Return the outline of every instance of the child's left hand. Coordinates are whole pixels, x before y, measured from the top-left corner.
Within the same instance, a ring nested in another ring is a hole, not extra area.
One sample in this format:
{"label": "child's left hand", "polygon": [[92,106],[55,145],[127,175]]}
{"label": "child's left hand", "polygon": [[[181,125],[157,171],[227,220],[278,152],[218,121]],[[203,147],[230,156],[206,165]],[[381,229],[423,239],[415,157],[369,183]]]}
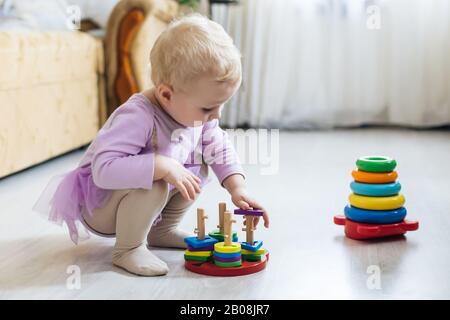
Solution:
{"label": "child's left hand", "polygon": [[[269,229],[269,218],[267,213],[261,205],[255,200],[248,196],[247,192],[245,188],[237,188],[232,191],[231,196],[232,201],[235,205],[241,209],[245,210],[254,209],[260,209],[264,211],[264,213],[262,217],[264,221],[264,226]],[[256,227],[259,221],[260,217],[255,217],[254,222],[254,227]],[[244,223],[245,225],[245,220]]]}

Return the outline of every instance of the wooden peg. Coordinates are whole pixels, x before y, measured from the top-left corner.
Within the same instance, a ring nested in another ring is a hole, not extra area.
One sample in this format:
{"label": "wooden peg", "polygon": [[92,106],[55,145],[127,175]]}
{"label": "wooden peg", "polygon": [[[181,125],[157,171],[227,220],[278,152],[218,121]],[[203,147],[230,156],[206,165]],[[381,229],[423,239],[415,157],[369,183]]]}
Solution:
{"label": "wooden peg", "polygon": [[236,221],[232,219],[232,215],[231,212],[227,211],[224,211],[224,245],[226,246],[230,246],[232,243],[232,223],[235,223]]}
{"label": "wooden peg", "polygon": [[255,243],[254,242],[254,233],[252,233],[256,230],[254,227],[254,216],[247,215],[246,217],[245,215],[246,223],[246,227],[242,229],[242,231],[246,231],[246,243],[251,244]]}
{"label": "wooden peg", "polygon": [[205,219],[207,219],[209,217],[205,215],[204,210],[205,209],[199,208],[197,210],[197,228],[195,229],[195,233],[197,233],[197,239],[200,240],[204,240],[205,238]]}
{"label": "wooden peg", "polygon": [[222,202],[220,202],[219,205],[219,225],[216,226],[219,228],[219,232],[222,234],[224,234],[224,213],[226,210],[226,203]]}

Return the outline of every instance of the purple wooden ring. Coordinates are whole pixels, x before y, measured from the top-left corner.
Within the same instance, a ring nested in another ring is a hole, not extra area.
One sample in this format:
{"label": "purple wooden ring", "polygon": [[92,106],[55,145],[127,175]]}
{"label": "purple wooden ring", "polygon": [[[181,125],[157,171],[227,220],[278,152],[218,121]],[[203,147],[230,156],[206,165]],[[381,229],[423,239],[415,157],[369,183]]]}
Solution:
{"label": "purple wooden ring", "polygon": [[245,210],[241,209],[235,209],[234,212],[234,214],[248,216],[263,216],[264,211],[260,209]]}
{"label": "purple wooden ring", "polygon": [[229,258],[225,258],[219,257],[214,255],[213,259],[221,262],[232,262],[239,261],[241,260],[241,256]]}
{"label": "purple wooden ring", "polygon": [[212,251],[214,250],[214,246],[202,248],[194,248],[190,246],[187,246],[188,250],[192,252],[208,251]]}

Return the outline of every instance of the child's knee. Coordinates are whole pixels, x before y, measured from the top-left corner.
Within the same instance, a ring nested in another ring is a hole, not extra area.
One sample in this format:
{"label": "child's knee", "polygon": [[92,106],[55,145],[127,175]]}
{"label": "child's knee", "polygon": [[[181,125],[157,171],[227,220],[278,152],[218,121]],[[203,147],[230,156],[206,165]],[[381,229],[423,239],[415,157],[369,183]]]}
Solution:
{"label": "child's knee", "polygon": [[163,180],[156,180],[158,181],[154,181],[153,184],[152,189],[148,190],[151,192],[154,192],[160,195],[164,198],[167,198],[169,194],[169,187],[168,183]]}
{"label": "child's knee", "polygon": [[151,189],[139,189],[138,191],[143,198],[145,198],[145,201],[152,205],[156,207],[161,208],[165,205],[168,199],[169,191],[169,184],[162,180],[159,180],[154,182]]}

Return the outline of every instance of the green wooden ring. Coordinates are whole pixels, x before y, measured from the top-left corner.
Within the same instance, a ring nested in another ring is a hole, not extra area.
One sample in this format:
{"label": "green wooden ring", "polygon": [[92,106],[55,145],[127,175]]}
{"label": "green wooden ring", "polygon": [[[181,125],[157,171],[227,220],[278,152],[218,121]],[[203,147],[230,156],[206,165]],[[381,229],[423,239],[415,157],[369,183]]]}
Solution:
{"label": "green wooden ring", "polygon": [[184,259],[186,260],[197,261],[208,261],[212,258],[210,257],[208,257],[194,256],[184,255]]}
{"label": "green wooden ring", "polygon": [[394,170],[397,164],[395,160],[389,157],[383,156],[365,156],[357,159],[356,164],[359,170],[369,172],[390,172]]}
{"label": "green wooden ring", "polygon": [[238,267],[242,265],[242,261],[227,262],[223,262],[215,260],[214,259],[214,264],[220,267],[225,267],[223,268],[232,267]]}

